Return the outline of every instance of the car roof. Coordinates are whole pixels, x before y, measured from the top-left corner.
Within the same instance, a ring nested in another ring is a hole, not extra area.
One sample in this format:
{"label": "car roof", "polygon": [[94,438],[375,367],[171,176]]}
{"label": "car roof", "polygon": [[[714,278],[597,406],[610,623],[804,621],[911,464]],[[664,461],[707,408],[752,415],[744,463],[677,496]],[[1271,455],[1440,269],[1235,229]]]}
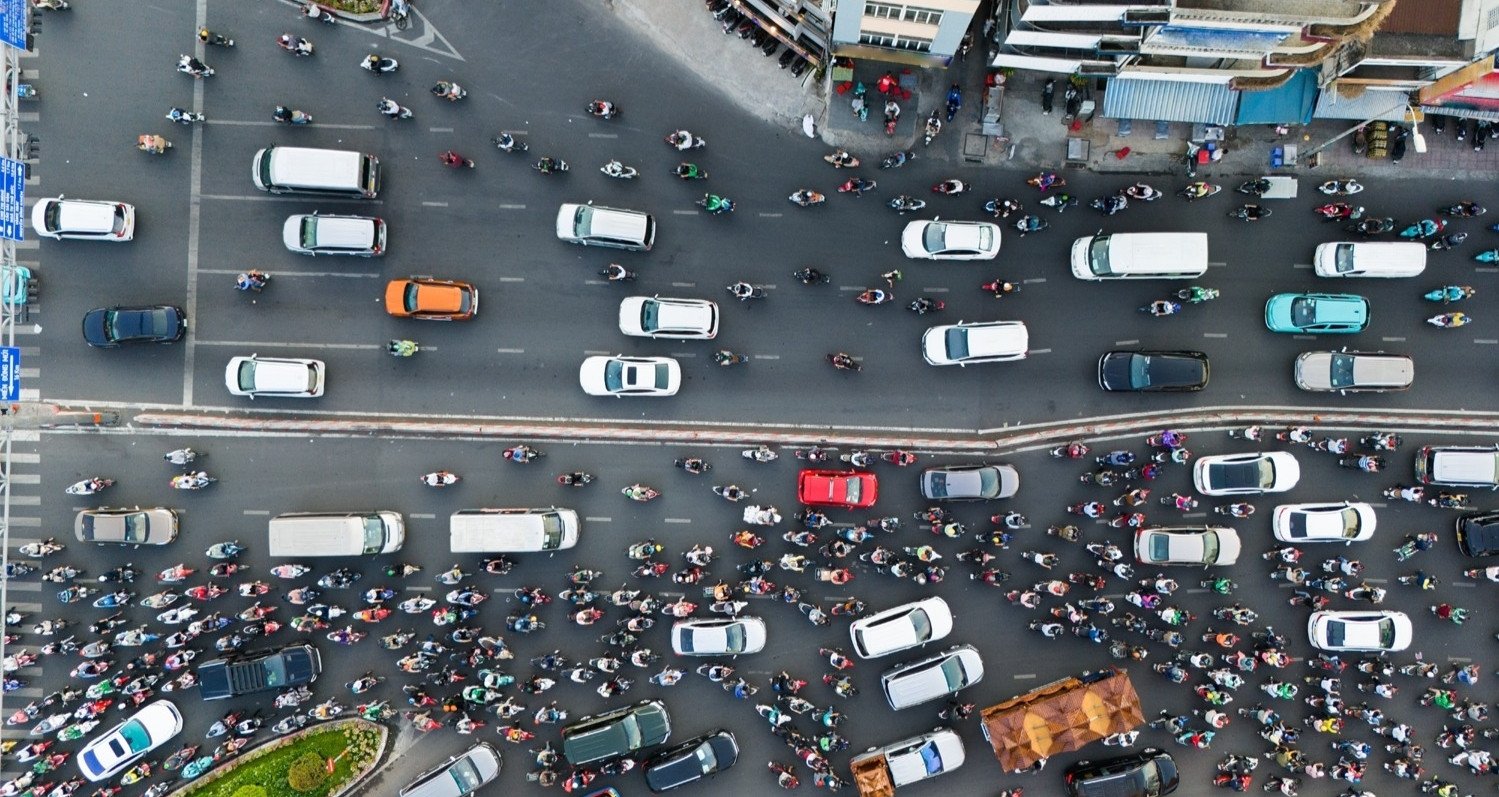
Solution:
{"label": "car roof", "polygon": [[106,233],[113,229],[114,203],[101,201],[66,199],[59,199],[59,223],[62,232],[77,232]]}
{"label": "car roof", "polygon": [[234,362],[237,369],[243,362],[252,360],[256,363],[255,370],[255,390],[266,392],[303,392],[307,390],[308,382],[308,372],[312,365],[309,361],[284,358],[262,358],[257,357],[237,357]]}
{"label": "car roof", "polygon": [[1025,352],[1028,346],[1028,330],[1022,322],[989,322],[976,324],[963,324],[957,325],[966,330],[970,349],[970,358],[1006,355],[1016,352]]}

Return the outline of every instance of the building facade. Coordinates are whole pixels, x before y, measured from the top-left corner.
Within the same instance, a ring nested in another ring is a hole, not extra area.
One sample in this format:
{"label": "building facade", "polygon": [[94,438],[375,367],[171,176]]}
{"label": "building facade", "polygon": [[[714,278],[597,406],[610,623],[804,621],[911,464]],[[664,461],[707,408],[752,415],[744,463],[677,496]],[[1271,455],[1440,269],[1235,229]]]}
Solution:
{"label": "building facade", "polygon": [[957,54],[983,0],[917,0],[911,3],[900,0],[837,0],[833,16],[832,52],[834,56],[931,66],[947,65]]}

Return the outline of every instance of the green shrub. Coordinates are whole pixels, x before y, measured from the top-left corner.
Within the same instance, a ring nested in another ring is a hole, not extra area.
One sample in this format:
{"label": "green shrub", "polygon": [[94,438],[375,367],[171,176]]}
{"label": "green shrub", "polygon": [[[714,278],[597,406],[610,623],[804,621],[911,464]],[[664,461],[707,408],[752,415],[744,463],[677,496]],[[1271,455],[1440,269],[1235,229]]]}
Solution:
{"label": "green shrub", "polygon": [[293,789],[300,792],[310,792],[317,788],[328,776],[324,760],[321,756],[313,752],[308,752],[297,758],[287,769],[287,784]]}
{"label": "green shrub", "polygon": [[232,797],[267,797],[267,791],[262,787],[258,785],[245,785],[240,787],[233,793]]}

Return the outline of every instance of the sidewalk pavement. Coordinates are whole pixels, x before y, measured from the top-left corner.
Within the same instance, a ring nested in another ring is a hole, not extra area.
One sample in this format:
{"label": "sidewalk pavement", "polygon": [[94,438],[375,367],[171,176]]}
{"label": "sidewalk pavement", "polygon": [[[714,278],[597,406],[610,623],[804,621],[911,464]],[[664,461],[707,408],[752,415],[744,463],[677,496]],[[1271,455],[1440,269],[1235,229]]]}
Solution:
{"label": "sidewalk pavement", "polygon": [[[1063,167],[1068,135],[1084,136],[1090,143],[1088,170],[1102,173],[1179,175],[1185,181],[1184,157],[1191,124],[1170,123],[1167,138],[1156,140],[1154,120],[1133,120],[1131,136],[1119,136],[1119,120],[1096,116],[1072,134],[1063,121],[1062,78],[1058,78],[1055,110],[1049,117],[1040,111],[1040,89],[1049,75],[1018,72],[1009,79],[1001,117],[1010,144],[990,138],[981,158],[973,157],[980,126],[985,67],[978,52],[945,68],[909,68],[912,98],[900,101],[902,113],[895,135],[886,136],[883,127],[883,97],[875,89],[875,81],[888,70],[901,75],[906,66],[869,61],[856,63],[855,78],[867,86],[871,112],[863,122],[851,111],[852,94],[838,95],[828,74],[819,82],[813,69],[798,79],[734,35],[725,35],[699,0],[603,0],[617,18],[690,71],[709,65],[715,74],[739,76],[733,81],[705,79],[728,102],[800,134],[802,116],[811,113],[817,122],[819,138],[830,147],[844,147],[867,161],[901,149],[915,149],[920,157],[949,163],[955,167],[990,166],[1029,172]],[[1335,177],[1394,178],[1409,176],[1456,180],[1499,168],[1499,142],[1490,150],[1475,153],[1468,142],[1455,141],[1453,119],[1445,135],[1437,135],[1429,122],[1421,126],[1430,150],[1425,154],[1416,153],[1412,142],[1401,164],[1354,155],[1350,136],[1321,150],[1320,167],[1308,168],[1306,155],[1314,148],[1354,126],[1357,120],[1317,120],[1280,138],[1271,126],[1228,127],[1222,160],[1198,167],[1198,179],[1211,181],[1270,173],[1271,148],[1292,143],[1298,147],[1299,166],[1272,171],[1283,174],[1298,173],[1324,180]],[[945,107],[946,89],[956,80],[965,94],[962,111],[927,148],[920,145],[922,124],[931,110]],[[1130,153],[1121,158],[1113,154],[1127,147]]]}

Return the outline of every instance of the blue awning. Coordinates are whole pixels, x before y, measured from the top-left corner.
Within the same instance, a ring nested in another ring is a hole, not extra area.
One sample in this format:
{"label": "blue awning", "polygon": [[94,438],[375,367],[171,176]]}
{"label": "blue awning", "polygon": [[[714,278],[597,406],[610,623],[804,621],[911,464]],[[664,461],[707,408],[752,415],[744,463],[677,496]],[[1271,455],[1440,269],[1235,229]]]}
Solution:
{"label": "blue awning", "polygon": [[1238,102],[1238,93],[1222,82],[1208,83],[1119,77],[1108,80],[1103,100],[1102,114],[1106,117],[1225,125],[1233,123]]}
{"label": "blue awning", "polygon": [[1311,121],[1318,94],[1317,77],[1312,69],[1299,69],[1293,76],[1279,87],[1263,91],[1243,90],[1240,94],[1240,100],[1236,123],[1240,125],[1265,124],[1305,125]]}

